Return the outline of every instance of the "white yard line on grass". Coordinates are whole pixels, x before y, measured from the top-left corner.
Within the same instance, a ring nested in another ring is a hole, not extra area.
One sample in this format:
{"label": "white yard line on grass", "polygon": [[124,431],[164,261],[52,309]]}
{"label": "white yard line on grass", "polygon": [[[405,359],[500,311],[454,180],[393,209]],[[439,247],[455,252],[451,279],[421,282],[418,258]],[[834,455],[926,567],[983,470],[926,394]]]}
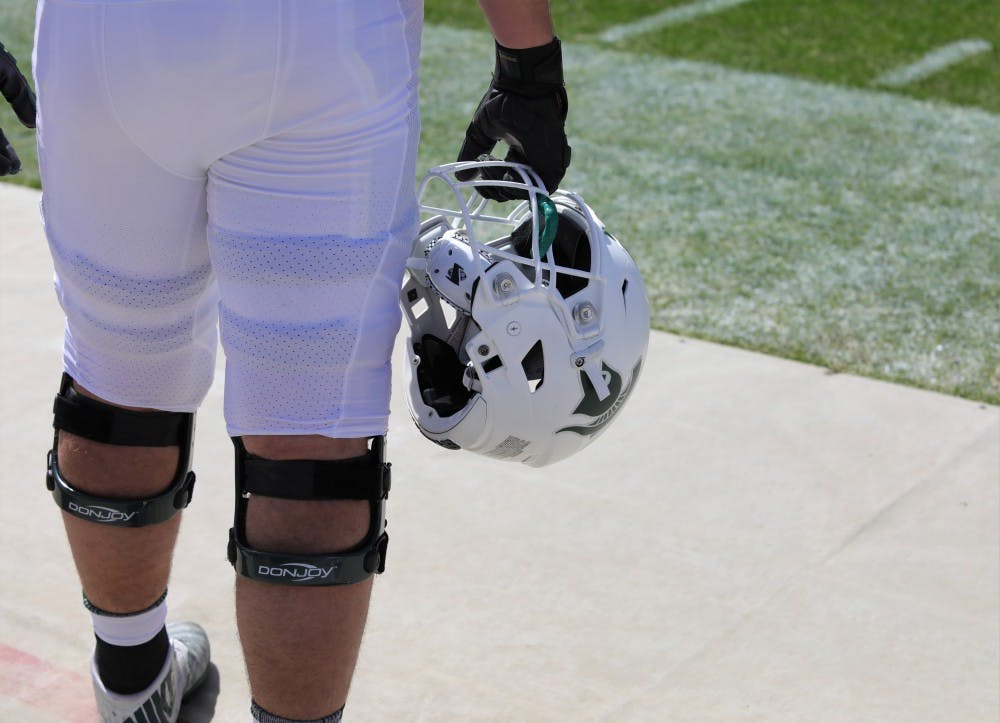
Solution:
{"label": "white yard line on grass", "polygon": [[872,82],[876,85],[891,87],[902,87],[918,81],[940,72],[951,66],[962,62],[978,54],[991,51],[993,46],[987,41],[979,39],[964,39],[934,49],[913,63],[898,67],[880,76]]}
{"label": "white yard line on grass", "polygon": [[751,0],[700,0],[685,5],[673,7],[630,23],[613,26],[605,30],[600,36],[601,40],[609,43],[614,42],[633,36],[649,32],[664,27],[684,23],[706,14],[713,14],[750,1]]}

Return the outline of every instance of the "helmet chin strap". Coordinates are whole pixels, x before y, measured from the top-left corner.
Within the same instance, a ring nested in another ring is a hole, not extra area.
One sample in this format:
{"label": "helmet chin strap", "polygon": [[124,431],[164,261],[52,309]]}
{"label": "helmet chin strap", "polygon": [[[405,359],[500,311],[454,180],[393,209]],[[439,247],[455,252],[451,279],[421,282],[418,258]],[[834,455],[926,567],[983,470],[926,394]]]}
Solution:
{"label": "helmet chin strap", "polygon": [[454,324],[449,331],[446,339],[443,339],[461,356],[464,345],[464,342],[470,319],[469,315],[460,313]]}

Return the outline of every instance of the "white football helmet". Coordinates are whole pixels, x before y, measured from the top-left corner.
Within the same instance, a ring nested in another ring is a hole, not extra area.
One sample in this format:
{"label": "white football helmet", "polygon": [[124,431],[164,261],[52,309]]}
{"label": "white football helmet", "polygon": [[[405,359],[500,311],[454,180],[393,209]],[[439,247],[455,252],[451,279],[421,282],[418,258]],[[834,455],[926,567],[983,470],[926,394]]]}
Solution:
{"label": "white football helmet", "polygon": [[[459,448],[539,467],[562,459],[587,446],[607,427],[635,387],[646,351],[649,332],[649,307],[642,278],[634,261],[578,195],[561,189],[548,196],[539,178],[526,166],[496,161],[445,164],[430,170],[418,189],[423,220],[406,266],[400,304],[411,331],[406,340],[408,406],[417,427],[430,440],[450,449]],[[525,195],[507,213],[493,210],[499,205],[476,192],[484,185],[505,186]],[[473,180],[458,181],[457,172],[465,177],[474,172]]]}

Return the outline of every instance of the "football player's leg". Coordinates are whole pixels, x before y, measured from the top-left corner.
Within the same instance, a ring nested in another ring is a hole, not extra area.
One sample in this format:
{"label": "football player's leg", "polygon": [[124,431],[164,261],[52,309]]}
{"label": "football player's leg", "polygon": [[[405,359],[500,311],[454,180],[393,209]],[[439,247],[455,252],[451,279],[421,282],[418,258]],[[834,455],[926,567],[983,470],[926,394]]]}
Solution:
{"label": "football player's leg", "polygon": [[[254,489],[232,532],[233,559],[241,575],[237,584],[237,618],[258,718],[261,709],[281,718],[314,720],[329,716],[343,708],[360,646],[374,574],[384,570],[386,543],[384,507],[389,484],[381,438],[376,439],[370,452],[364,439],[333,439],[320,436],[300,437],[249,436],[237,439],[242,489]],[[316,497],[290,499],[306,465]],[[348,499],[347,488],[367,487],[368,500]],[[282,489],[256,492],[261,481],[277,482]],[[240,449],[243,440],[255,453]]]}
{"label": "football player's leg", "polygon": [[[133,692],[162,670],[168,644],[161,617],[179,511],[189,499],[191,480],[187,469],[193,412],[211,382],[215,352],[214,293],[204,233],[204,179],[182,177],[157,165],[127,137],[106,100],[106,64],[96,43],[104,28],[100,7],[83,4],[44,4],[40,7],[35,69],[39,92],[39,143],[45,228],[55,266],[57,295],[66,315],[63,382],[56,402],[56,439],[49,462],[49,486],[62,510],[66,530],[98,636],[95,682],[114,692]],[[130,618],[128,634],[118,636],[120,618]]]}
{"label": "football player's leg", "polygon": [[[376,1],[338,17],[342,4],[297,4],[296,44],[275,98],[274,136],[219,160],[209,171],[209,244],[220,287],[222,340],[227,359],[225,408],[229,431],[237,443],[239,501],[229,554],[239,573],[236,589],[238,624],[257,711],[291,719],[332,718],[345,702],[364,625],[373,574],[381,569],[385,550],[383,507],[387,483],[380,446],[387,427],[391,350],[399,326],[398,287],[417,218],[413,189],[417,138],[416,79],[418,16],[400,12],[405,3]],[[336,28],[338,43],[330,43],[329,28]],[[311,15],[316,7],[331,17]]]}

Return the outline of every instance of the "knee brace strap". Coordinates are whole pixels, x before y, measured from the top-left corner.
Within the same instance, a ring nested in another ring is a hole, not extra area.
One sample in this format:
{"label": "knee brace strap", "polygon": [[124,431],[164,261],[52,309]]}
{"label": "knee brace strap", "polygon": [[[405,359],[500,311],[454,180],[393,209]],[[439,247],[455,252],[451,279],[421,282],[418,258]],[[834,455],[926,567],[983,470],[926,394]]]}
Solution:
{"label": "knee brace strap", "polygon": [[[60,508],[77,517],[112,526],[138,527],[164,522],[188,505],[192,499],[195,476],[189,469],[195,415],[188,413],[162,412],[136,412],[104,403],[77,393],[72,387],[73,379],[64,373],[54,405],[54,425],[56,432],[53,448],[48,452],[46,484]],[[150,498],[130,499],[99,497],[74,488],[61,474],[58,464],[58,434],[60,430],[97,442],[122,446],[179,447],[178,466],[170,485],[164,492]]]}
{"label": "knee brace strap", "polygon": [[[390,486],[390,464],[384,461],[384,437],[375,437],[368,455],[353,459],[329,461],[295,460],[275,461],[253,456],[247,452],[240,438],[233,438],[236,454],[236,506],[234,526],[230,531],[228,558],[240,575],[258,581],[297,586],[325,586],[357,583],[384,571],[388,539],[384,509]],[[327,554],[286,553],[256,550],[249,547],[246,536],[246,514],[250,496],[256,494],[269,497],[299,500],[368,500],[370,509],[369,529],[365,539],[349,551]]]}

